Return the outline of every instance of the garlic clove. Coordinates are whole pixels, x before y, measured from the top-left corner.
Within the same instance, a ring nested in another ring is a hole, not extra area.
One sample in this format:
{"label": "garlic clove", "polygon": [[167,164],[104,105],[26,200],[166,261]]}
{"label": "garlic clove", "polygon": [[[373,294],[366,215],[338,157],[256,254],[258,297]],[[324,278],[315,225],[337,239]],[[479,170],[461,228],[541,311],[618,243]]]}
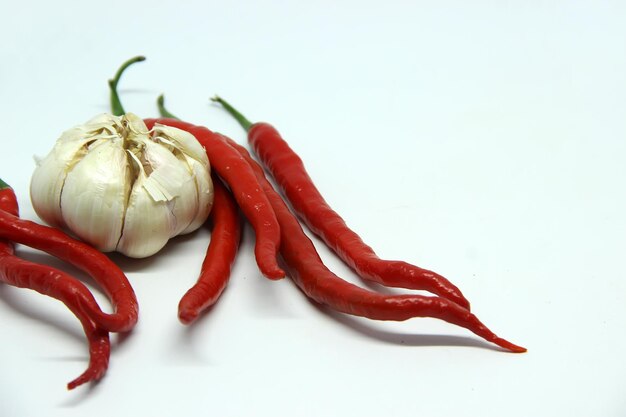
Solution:
{"label": "garlic clove", "polygon": [[192,134],[184,130],[173,127],[157,124],[154,125],[152,132],[153,140],[158,142],[161,141],[169,144],[177,149],[184,154],[189,156],[203,164],[207,168],[209,168],[209,160],[204,148]]}
{"label": "garlic clove", "polygon": [[121,130],[122,124],[122,117],[118,116],[108,113],[100,113],[92,118],[82,125],[83,128],[91,130],[95,127],[100,126],[106,129],[110,129],[114,126],[118,126]]}
{"label": "garlic clove", "polygon": [[44,158],[37,161],[37,166],[31,179],[30,194],[34,210],[41,219],[47,223],[59,227],[65,226],[61,211],[61,194],[66,178],[67,173],[85,153],[87,144],[94,140],[89,137],[85,138],[83,132],[79,127],[64,132],[48,155]]}
{"label": "garlic clove", "polygon": [[150,195],[157,201],[167,201],[176,223],[171,236],[176,236],[189,225],[197,212],[198,202],[196,185],[191,172],[186,163],[182,162],[164,145],[150,141],[146,141],[143,155],[147,178],[144,185]]}
{"label": "garlic clove", "polygon": [[83,158],[76,163],[66,177],[60,199],[62,216],[67,227],[80,237],[100,250],[106,252],[115,250],[121,235],[126,205],[130,191],[131,178],[132,172],[129,166],[123,144],[121,140],[101,139],[91,143]]}
{"label": "garlic clove", "polygon": [[202,164],[196,160],[188,157],[187,162],[194,174],[195,183],[197,198],[197,209],[195,215],[187,227],[179,233],[184,234],[189,233],[199,228],[207,219],[212,208],[213,204],[214,192],[212,180],[210,174]]}
{"label": "garlic clove", "polygon": [[192,173],[195,181],[196,193],[197,198],[196,211],[191,221],[180,233],[189,233],[195,230],[205,222],[211,210],[213,201],[213,186],[210,174],[210,163],[208,157],[204,148],[193,135],[186,131],[173,127],[156,124],[151,132],[153,140],[164,144],[178,151],[176,153],[181,161],[185,162]]}
{"label": "garlic clove", "polygon": [[122,124],[124,127],[126,140],[132,142],[141,142],[146,139],[149,135],[149,131],[143,120],[138,116],[133,113],[128,113],[122,117]]}
{"label": "garlic clove", "polygon": [[130,156],[135,160],[138,176],[133,186],[128,202],[123,230],[116,250],[130,257],[137,258],[143,258],[157,253],[167,243],[176,224],[176,218],[172,216],[168,202],[165,198],[156,201],[145,186],[148,179],[141,163],[137,157],[129,152]]}

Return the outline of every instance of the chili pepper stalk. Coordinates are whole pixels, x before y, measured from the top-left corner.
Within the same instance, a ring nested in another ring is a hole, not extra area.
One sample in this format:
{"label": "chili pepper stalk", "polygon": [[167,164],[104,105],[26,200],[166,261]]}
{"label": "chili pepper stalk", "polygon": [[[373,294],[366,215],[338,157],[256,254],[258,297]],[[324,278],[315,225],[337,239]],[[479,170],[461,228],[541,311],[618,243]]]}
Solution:
{"label": "chili pepper stalk", "polygon": [[160,116],[164,118],[167,118],[180,120],[178,117],[173,114],[166,108],[164,104],[165,100],[164,94],[161,94],[157,99],[157,105]]}
{"label": "chili pepper stalk", "polygon": [[122,76],[126,69],[135,63],[144,61],[146,58],[143,56],[135,56],[122,64],[116,73],[113,78],[108,80],[108,83],[110,91],[110,104],[113,115],[118,116],[122,116],[126,113],[120,99],[117,91],[117,87]]}

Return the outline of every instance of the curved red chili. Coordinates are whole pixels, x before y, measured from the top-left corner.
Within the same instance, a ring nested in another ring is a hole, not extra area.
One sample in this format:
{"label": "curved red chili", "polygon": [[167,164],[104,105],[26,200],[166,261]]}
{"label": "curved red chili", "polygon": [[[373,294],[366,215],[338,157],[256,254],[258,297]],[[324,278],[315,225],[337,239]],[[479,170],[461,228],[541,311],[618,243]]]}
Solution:
{"label": "curved red chili", "polygon": [[4,211],[0,211],[0,238],[25,245],[48,253],[75,266],[89,275],[103,288],[113,305],[115,312],[110,314],[103,313],[98,319],[98,324],[109,331],[118,332],[130,331],[136,324],[138,317],[138,304],[134,290],[122,270],[104,254],[87,244],[74,239],[57,229],[19,218]]}
{"label": "curved red chili", "polygon": [[324,265],[312,242],[304,232],[296,217],[292,214],[284,201],[265,177],[262,168],[251,158],[246,149],[231,141],[231,145],[239,151],[253,168],[273,207],[280,225],[281,235],[281,243],[280,252],[289,269],[290,276],[302,291],[310,298],[343,313],[379,320],[390,320],[401,321],[416,317],[433,317],[466,328],[484,339],[512,352],[521,353],[527,350],[499,337],[491,331],[472,313],[458,304],[442,297],[432,297],[417,295],[386,295],[364,289],[350,283],[338,277]]}
{"label": "curved red chili", "polygon": [[241,236],[241,221],[237,205],[228,191],[216,175],[212,175],[214,190],[214,198],[213,205],[209,218],[212,228],[210,241],[197,283],[186,292],[179,302],[178,311],[179,320],[185,324],[191,324],[199,315],[203,311],[214,304],[222,293],[226,286],[230,276],[231,269],[237,254]]}
{"label": "curved red chili", "polygon": [[280,242],[280,231],[276,217],[252,170],[239,154],[219,135],[202,126],[198,126],[175,119],[169,118],[161,118],[159,119],[145,119],[146,124],[150,130],[157,123],[185,130],[195,136],[205,149],[212,167],[221,178],[227,183],[242,211],[253,227],[256,235],[255,254],[260,271],[267,277],[271,279],[279,279],[285,277],[285,272],[278,266],[277,255]]}
{"label": "curved red chili", "polygon": [[364,243],[360,236],[347,226],[342,217],[329,206],[309,176],[301,159],[289,146],[274,127],[266,123],[252,123],[223,99],[217,97],[212,99],[222,104],[229,113],[247,130],[249,142],[264,165],[270,172],[298,215],[316,235],[320,236],[331,249],[363,278],[389,286],[426,290],[440,296],[447,298],[468,309],[470,305],[459,289],[444,277],[434,272],[403,261],[387,260],[379,258],[371,247]]}
{"label": "curved red chili", "polygon": [[53,267],[30,262],[15,256],[12,243],[0,238],[0,275],[5,276],[4,281],[15,287],[31,289],[64,302],[71,302],[79,306],[82,313],[91,320],[98,324],[107,314],[102,311],[92,293],[81,281],[62,271]]}

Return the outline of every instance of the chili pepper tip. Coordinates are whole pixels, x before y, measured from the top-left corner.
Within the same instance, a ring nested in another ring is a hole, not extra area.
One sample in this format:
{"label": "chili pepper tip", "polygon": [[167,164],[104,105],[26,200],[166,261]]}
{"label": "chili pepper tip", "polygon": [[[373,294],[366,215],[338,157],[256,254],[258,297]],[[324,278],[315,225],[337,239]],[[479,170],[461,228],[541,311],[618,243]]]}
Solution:
{"label": "chili pepper tip", "polygon": [[180,309],[178,315],[179,321],[183,324],[188,325],[195,321],[198,317],[199,315],[197,310],[189,309]]}
{"label": "chili pepper tip", "polygon": [[527,348],[517,345],[516,345],[504,339],[500,338],[496,338],[493,342],[497,345],[513,353],[523,353],[527,352]]}
{"label": "chili pepper tip", "polygon": [[273,280],[278,280],[282,279],[286,277],[286,275],[285,271],[279,268],[275,268],[271,269],[264,268],[262,271],[263,275],[267,278]]}

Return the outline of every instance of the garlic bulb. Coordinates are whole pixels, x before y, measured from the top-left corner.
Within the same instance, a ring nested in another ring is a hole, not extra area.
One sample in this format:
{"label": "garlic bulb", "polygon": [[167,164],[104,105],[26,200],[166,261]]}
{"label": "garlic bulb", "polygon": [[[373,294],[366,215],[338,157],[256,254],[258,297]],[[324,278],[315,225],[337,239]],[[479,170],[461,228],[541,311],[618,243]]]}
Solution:
{"label": "garlic bulb", "polygon": [[68,229],[80,238],[104,252],[117,251],[134,258],[147,257],[159,251],[171,237],[195,230],[205,222],[212,207],[213,193],[209,161],[203,148],[194,136],[182,130],[157,124],[150,132],[142,119],[130,112],[120,117],[107,114],[99,115],[86,123],[64,132],[48,155],[40,161],[31,179],[30,193],[33,206],[40,218],[51,225]]}

